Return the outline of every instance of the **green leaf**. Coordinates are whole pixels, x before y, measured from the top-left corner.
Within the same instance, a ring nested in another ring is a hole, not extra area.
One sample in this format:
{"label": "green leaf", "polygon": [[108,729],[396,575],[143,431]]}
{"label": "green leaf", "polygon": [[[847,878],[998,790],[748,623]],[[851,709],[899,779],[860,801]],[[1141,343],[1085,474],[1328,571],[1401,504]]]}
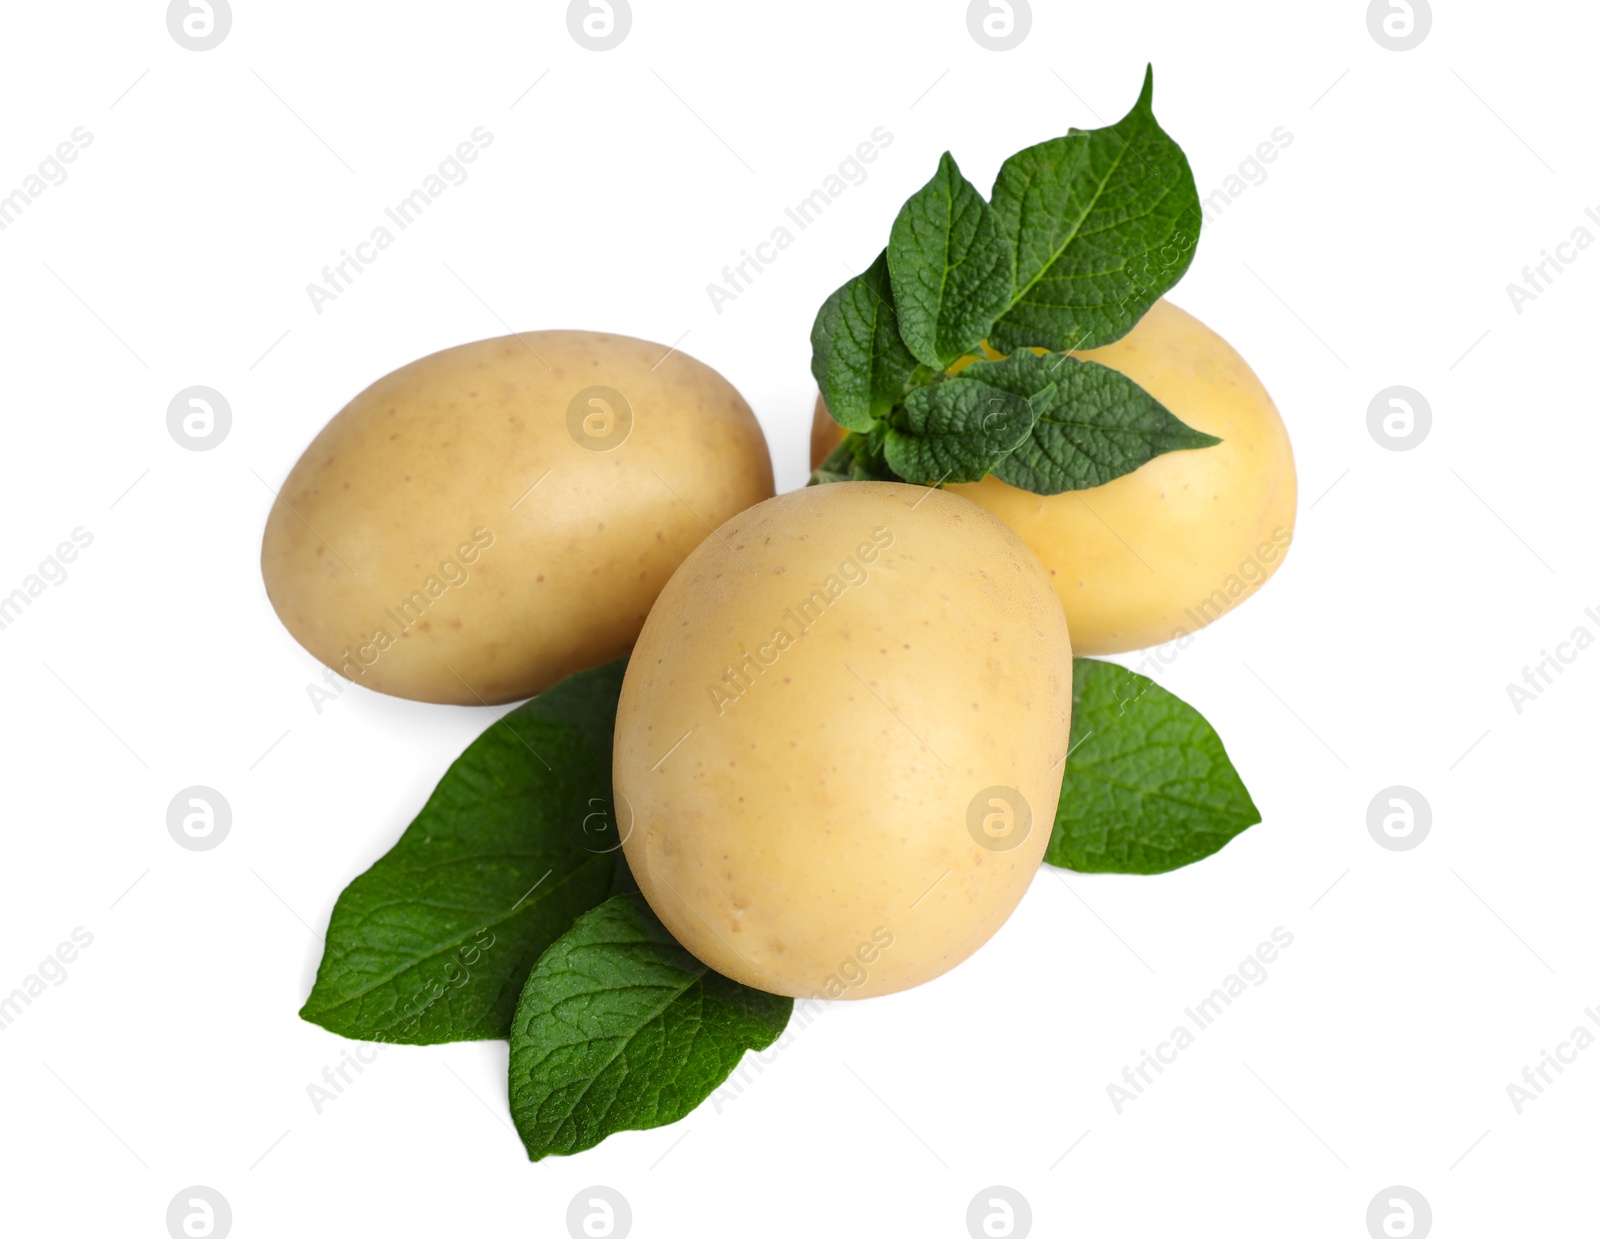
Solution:
{"label": "green leaf", "polygon": [[300,1016],[342,1036],[364,1040],[422,1044],[506,1037],[524,980],[541,953],[583,913],[612,894],[616,880],[616,817],[611,804],[611,741],[624,661],[572,677],[498,720],[459,757],[394,848],[348,886],[335,905],[318,976]]}
{"label": "green leaf", "polygon": [[1048,863],[1078,871],[1153,874],[1173,870],[1211,855],[1261,818],[1215,731],[1197,711],[1147,678],[1108,662],[1075,659],[1072,740],[1058,810],[1045,858]]}
{"label": "green leaf", "polygon": [[808,486],[853,481],[898,481],[902,480],[884,463],[882,442],[883,428],[880,423],[869,436],[848,431],[839,444],[813,472],[807,483]]}
{"label": "green leaf", "polygon": [[[1187,159],[1152,114],[1153,74],[1148,69],[1139,99],[1121,122],[1093,131],[1076,130],[1011,156],[997,178],[992,205],[965,179],[947,151],[934,176],[905,203],[894,221],[889,245],[868,271],[836,291],[820,310],[813,329],[813,369],[835,421],[871,444],[847,444],[812,475],[813,484],[889,476],[920,484],[979,480],[987,470],[1032,493],[1051,494],[1101,485],[1166,452],[1207,447],[1220,441],[1187,427],[1133,381],[1095,363],[1065,357],[1042,363],[1025,356],[1032,348],[1057,353],[1107,344],[1123,336],[1184,273],[1192,259],[1201,223],[1199,198]],[[971,388],[946,388],[946,373],[956,361],[973,360],[985,343],[1015,364],[975,362],[961,375],[1032,401],[1032,434],[1008,439],[1018,411],[974,422]]]}
{"label": "green leaf", "polygon": [[901,478],[915,485],[979,481],[1027,436],[1033,424],[1034,410],[1026,396],[962,376],[914,390],[892,414],[883,440],[886,464]]}
{"label": "green leaf", "polygon": [[615,897],[584,915],[542,956],[529,976],[517,1008],[510,1049],[510,1102],[512,1115],[532,1161],[591,1148],[615,1132],[664,1126],[689,1114],[727,1078],[748,1050],[764,1050],[782,1034],[792,1012],[792,999],[747,988],[707,968],[675,942],[639,895]]}
{"label": "green leaf", "polygon": [[817,315],[812,333],[812,369],[830,414],[842,427],[864,433],[896,403],[918,364],[901,339],[889,273],[887,251],[883,251],[866,272],[853,278],[829,297]]}
{"label": "green leaf", "polygon": [[978,345],[998,316],[1012,301],[1012,261],[998,218],[979,192],[962,176],[952,156],[946,151],[933,178],[905,203],[893,224],[887,255],[901,337],[920,362],[941,372]]}
{"label": "green leaf", "polygon": [[1054,351],[1097,347],[1125,336],[1152,304],[1182,278],[1193,256],[1201,226],[1199,199],[1192,172],[1181,148],[1158,126],[1151,108],[1154,76],[1148,71],[1139,100],[1127,116],[1113,126],[1091,131],[1075,130],[1014,154],[1001,168],[993,192],[993,210],[1008,246],[1014,297],[987,335],[993,348],[1006,354],[1032,345]]}
{"label": "green leaf", "polygon": [[1134,381],[1116,370],[1060,352],[1041,356],[1026,350],[1003,360],[977,362],[963,370],[961,376],[1030,398],[1036,415],[1031,434],[993,468],[996,475],[1009,484],[1040,495],[1096,487],[1134,470],[1162,453],[1213,446],[1221,440],[1188,427]]}

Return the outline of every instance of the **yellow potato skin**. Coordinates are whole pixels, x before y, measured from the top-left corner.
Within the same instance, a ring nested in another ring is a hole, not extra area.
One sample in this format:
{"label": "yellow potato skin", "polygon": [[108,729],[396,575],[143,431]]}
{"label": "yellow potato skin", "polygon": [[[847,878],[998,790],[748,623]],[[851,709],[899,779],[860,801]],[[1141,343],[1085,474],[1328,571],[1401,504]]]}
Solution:
{"label": "yellow potato skin", "polygon": [[[753,413],[735,389],[712,369],[677,351],[630,337],[585,331],[545,331],[480,341],[430,355],[388,374],[355,397],[316,437],[289,475],[269,516],[262,547],[262,573],[269,599],[290,633],[316,658],[353,681],[382,692],[432,703],[493,704],[530,697],[574,672],[627,654],[660,588],[711,527],[774,493],[768,446]],[[631,409],[632,427],[624,441],[602,452],[579,442],[604,443],[606,404],[581,406],[594,414],[588,439],[569,430],[569,407],[580,392],[595,386],[615,389]]]}
{"label": "yellow potato skin", "polygon": [[[621,692],[614,743],[614,776],[627,860],[644,896],[679,942],[710,967],[751,987],[797,997],[865,997],[899,991],[938,976],[976,951],[1011,914],[1041,862],[1055,815],[1071,716],[1072,652],[1064,617],[1042,566],[1015,534],[975,504],[946,492],[891,483],[850,483],[808,488],[774,498],[734,517],[691,554],[662,592],[634,650]],[[999,787],[1019,791],[1028,811],[1002,812],[997,828],[1013,823],[1009,849],[984,846],[968,822],[975,800],[980,820],[994,807],[980,793]]]}
{"label": "yellow potato skin", "polygon": [[[1074,646],[1080,655],[1117,653],[1172,641],[1213,621],[1257,589],[1280,565],[1294,534],[1297,490],[1293,456],[1285,426],[1267,391],[1242,357],[1202,322],[1162,299],[1122,341],[1077,354],[1120,371],[1136,381],[1187,425],[1223,439],[1216,447],[1166,454],[1102,486],[1054,496],[1039,496],[994,479],[948,487],[998,515],[1035,551],[1049,572],[1066,612]],[[839,440],[836,432],[825,445],[824,454]],[[817,418],[828,418],[819,399]]]}

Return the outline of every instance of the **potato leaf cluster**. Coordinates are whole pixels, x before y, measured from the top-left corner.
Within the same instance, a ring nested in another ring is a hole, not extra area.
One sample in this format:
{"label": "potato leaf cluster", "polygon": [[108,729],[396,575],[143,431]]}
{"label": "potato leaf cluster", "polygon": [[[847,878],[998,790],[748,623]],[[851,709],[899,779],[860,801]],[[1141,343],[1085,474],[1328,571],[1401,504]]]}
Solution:
{"label": "potato leaf cluster", "polygon": [[812,368],[831,416],[849,433],[813,476],[813,482],[881,479],[932,485],[977,481],[991,473],[1019,488],[1046,495],[1101,485],[1166,452],[1204,448],[1220,441],[1187,426],[1132,380],[1109,368],[1068,354],[1120,340],[1182,276],[1194,256],[1201,216],[1194,178],[1182,150],[1157,124],[1152,110],[1153,76],[1148,70],[1141,95],[1129,114],[1113,126],[1076,130],[1013,154],[1000,169],[989,201],[967,180],[947,151],[933,177],[904,204],[893,224],[888,245],[867,270],[831,294],[814,320]]}
{"label": "potato leaf cluster", "polygon": [[[631,824],[612,801],[612,736],[625,664],[620,662],[578,674],[494,722],[456,761],[394,847],[344,890],[334,908],[317,977],[301,1017],[350,1039],[419,1045],[502,1038],[510,1041],[508,1095],[513,1118],[531,1160],[582,1151],[618,1131],[657,1127],[685,1117],[729,1077],[747,1051],[764,1051],[779,1041],[791,1017],[793,1000],[745,987],[707,968],[676,943],[632,885],[619,846]],[[1115,665],[1081,658],[1075,663],[1072,747],[1046,858],[1049,863],[1086,872],[1156,873],[1196,861],[1218,850],[1259,817],[1214,731],[1196,711],[1145,678]]]}

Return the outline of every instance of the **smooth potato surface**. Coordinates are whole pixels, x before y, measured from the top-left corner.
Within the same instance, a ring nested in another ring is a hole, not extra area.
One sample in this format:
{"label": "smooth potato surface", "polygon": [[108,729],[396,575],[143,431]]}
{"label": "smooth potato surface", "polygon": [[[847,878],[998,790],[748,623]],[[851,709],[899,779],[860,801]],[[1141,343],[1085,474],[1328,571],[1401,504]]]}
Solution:
{"label": "smooth potato surface", "polygon": [[[948,487],[993,512],[1019,533],[1044,563],[1064,606],[1075,649],[1081,655],[1116,653],[1169,642],[1212,622],[1250,594],[1275,572],[1292,542],[1297,494],[1293,457],[1285,427],[1272,400],[1244,359],[1215,333],[1186,312],[1162,299],[1123,340],[1079,354],[1132,377],[1184,423],[1223,439],[1216,447],[1165,454],[1102,486],[1053,496],[1035,495],[995,479]],[[824,437],[814,425],[813,468],[843,432]],[[832,424],[819,398],[816,417]]]}
{"label": "smooth potato surface", "polygon": [[755,988],[796,996],[860,997],[897,991],[938,976],[976,951],[1010,915],[1039,866],[1055,816],[1071,714],[1072,653],[1061,608],[1037,559],[1004,524],[957,495],[892,483],[848,483],[809,488],[772,499],[731,519],[684,562],[653,608],[628,667],[616,721],[614,773],[628,862],[645,896],[677,939],[709,966]]}
{"label": "smooth potato surface", "polygon": [[543,331],[467,344],[425,357],[382,378],[354,398],[312,442],[285,482],[267,523],[261,561],[268,597],[290,632],[313,656],[355,682],[400,697],[460,704],[498,703],[529,697],[574,672],[626,654],[663,584],[712,527],[773,493],[771,463],[760,427],[745,401],[721,375],[682,353],[637,339],[594,332]]}

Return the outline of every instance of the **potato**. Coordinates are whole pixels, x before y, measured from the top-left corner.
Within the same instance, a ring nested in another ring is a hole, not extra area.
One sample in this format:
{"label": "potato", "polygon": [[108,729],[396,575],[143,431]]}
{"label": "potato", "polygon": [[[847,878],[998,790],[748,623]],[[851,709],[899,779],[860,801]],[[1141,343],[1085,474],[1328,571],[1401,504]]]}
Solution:
{"label": "potato", "polygon": [[[1049,572],[1063,603],[1075,648],[1080,655],[1115,653],[1161,644],[1187,635],[1229,611],[1274,573],[1289,548],[1295,522],[1296,478],[1288,435],[1273,402],[1245,361],[1218,335],[1166,300],[1157,302],[1126,338],[1080,355],[1118,370],[1138,382],[1187,425],[1222,438],[1219,446],[1162,455],[1128,475],[1086,490],[1045,497],[1015,488],[991,476],[978,483],[948,487],[998,515],[1035,551]],[[813,468],[838,443],[842,430],[820,438],[823,426],[813,425]],[[833,425],[819,398],[816,417]]]}
{"label": "potato", "polygon": [[1062,611],[1039,562],[1012,531],[964,498],[896,483],[842,483],[787,493],[734,517],[691,554],[663,591],[640,636],[623,683],[614,740],[614,775],[626,857],[645,897],[679,942],[712,968],[752,987],[790,996],[863,997],[901,990],[938,976],[976,951],[1010,915],[1039,866],[1055,818],[1071,715],[1072,653]]}
{"label": "potato", "polygon": [[720,374],[680,352],[629,337],[582,331],[544,331],[471,343],[433,354],[389,374],[359,394],[322,430],[295,466],[269,516],[261,553],[267,596],[291,634],[316,658],[354,682],[404,698],[458,704],[500,703],[529,697],[576,671],[620,657],[630,649],[661,586],[710,529],[773,493],[771,462],[761,429],[746,402]]}

